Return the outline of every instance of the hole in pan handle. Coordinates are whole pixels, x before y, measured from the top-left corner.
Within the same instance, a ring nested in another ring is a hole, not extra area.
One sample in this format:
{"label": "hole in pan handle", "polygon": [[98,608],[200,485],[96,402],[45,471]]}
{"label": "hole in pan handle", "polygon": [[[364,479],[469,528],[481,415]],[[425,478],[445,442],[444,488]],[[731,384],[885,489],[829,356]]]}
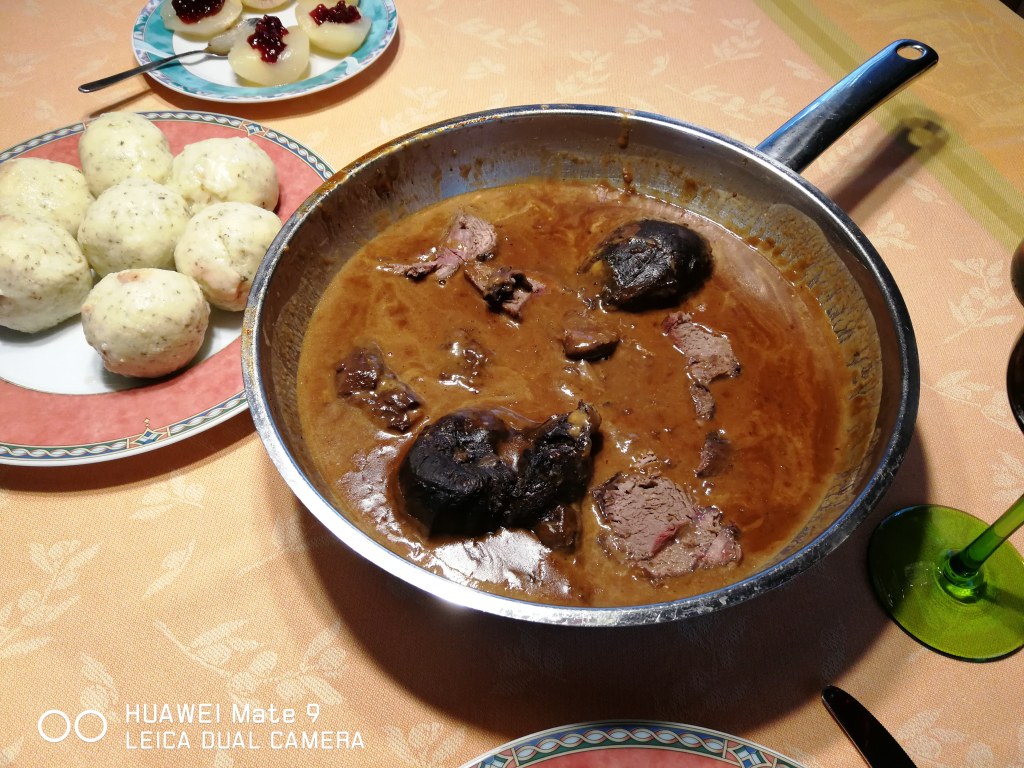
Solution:
{"label": "hole in pan handle", "polygon": [[911,39],[903,39],[893,42],[834,85],[760,143],[757,149],[799,173],[862,118],[938,62],[938,54],[926,44]]}

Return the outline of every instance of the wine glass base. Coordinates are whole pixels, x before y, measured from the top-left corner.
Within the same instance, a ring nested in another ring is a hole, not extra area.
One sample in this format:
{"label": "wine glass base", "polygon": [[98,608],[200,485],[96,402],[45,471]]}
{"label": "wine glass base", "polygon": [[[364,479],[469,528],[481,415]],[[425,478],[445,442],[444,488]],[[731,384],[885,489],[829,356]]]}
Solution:
{"label": "wine glass base", "polygon": [[939,580],[939,565],[953,549],[966,546],[988,527],[986,523],[960,510],[936,505],[921,505],[897,511],[882,521],[873,533],[868,547],[868,568],[874,590],[884,609],[907,633],[928,647],[956,658],[979,661],[1001,658],[1024,646],[1024,559],[1008,541],[999,547],[981,567],[984,586],[972,601],[956,599],[942,587]]}

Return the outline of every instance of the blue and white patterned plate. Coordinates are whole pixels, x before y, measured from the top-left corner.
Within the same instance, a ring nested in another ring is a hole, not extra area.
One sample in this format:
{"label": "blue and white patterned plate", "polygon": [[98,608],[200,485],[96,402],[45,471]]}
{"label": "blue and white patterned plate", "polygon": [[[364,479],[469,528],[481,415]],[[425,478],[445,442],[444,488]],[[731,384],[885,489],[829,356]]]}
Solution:
{"label": "blue and white patterned plate", "polygon": [[[269,87],[248,86],[238,79],[225,58],[204,56],[199,53],[178,63],[149,72],[148,76],[175,91],[209,101],[251,103],[275,101],[294,98],[326,89],[350,78],[363,70],[383,54],[393,39],[397,29],[397,12],[393,0],[361,0],[359,10],[372,21],[370,31],[362,46],[350,56],[343,58],[331,57],[310,51],[310,76],[295,83]],[[142,64],[177,53],[203,50],[206,41],[190,40],[167,29],[159,13],[160,5],[167,0],[148,0],[133,28],[133,48],[136,59]],[[286,26],[295,24],[294,3],[273,12]],[[246,17],[259,17],[259,13],[245,13]]]}
{"label": "blue and white patterned plate", "polygon": [[515,740],[466,764],[463,768],[522,768],[542,764],[546,768],[801,768],[800,764],[782,756],[767,748],[740,738],[716,731],[678,723],[635,721],[603,721],[558,727]]}

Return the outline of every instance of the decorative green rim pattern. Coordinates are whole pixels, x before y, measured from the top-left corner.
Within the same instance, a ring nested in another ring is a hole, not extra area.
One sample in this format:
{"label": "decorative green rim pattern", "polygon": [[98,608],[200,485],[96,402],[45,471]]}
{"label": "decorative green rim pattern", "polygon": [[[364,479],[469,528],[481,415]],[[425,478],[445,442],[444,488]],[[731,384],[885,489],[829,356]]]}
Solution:
{"label": "decorative green rim pattern", "polygon": [[[613,750],[645,750],[674,753],[691,758],[705,758],[709,766],[734,766],[738,768],[803,768],[799,764],[764,747],[718,731],[669,722],[617,721],[602,721],[558,727],[520,738],[466,764],[463,768],[523,768],[543,763],[557,766],[559,758],[582,753]],[[612,765],[605,756],[601,766]]]}
{"label": "decorative green rim pattern", "polygon": [[81,464],[118,458],[143,452],[179,441],[223,422],[249,407],[243,391],[214,406],[190,417],[157,430],[147,428],[140,434],[74,446],[26,446],[0,442],[0,464],[44,466],[59,464]]}

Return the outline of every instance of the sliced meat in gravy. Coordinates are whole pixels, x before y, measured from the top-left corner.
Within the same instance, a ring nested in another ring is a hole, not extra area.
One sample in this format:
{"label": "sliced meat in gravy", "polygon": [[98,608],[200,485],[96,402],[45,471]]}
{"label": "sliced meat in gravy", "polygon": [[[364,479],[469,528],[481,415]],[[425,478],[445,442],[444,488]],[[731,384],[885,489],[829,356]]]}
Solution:
{"label": "sliced meat in gravy", "polygon": [[685,574],[701,568],[717,568],[737,561],[742,557],[736,527],[721,522],[721,513],[716,509],[699,505],[688,492],[655,469],[642,469],[618,474],[592,492],[599,511],[610,530],[605,542],[608,548],[621,553],[650,577],[658,579]]}
{"label": "sliced meat in gravy", "polygon": [[485,264],[475,263],[468,265],[464,273],[467,279],[480,293],[492,311],[502,312],[517,320],[521,319],[524,306],[531,298],[544,290],[544,284],[520,271],[507,266],[491,267]]}
{"label": "sliced meat in gravy", "polygon": [[414,280],[420,279],[434,272],[438,282],[443,284],[457,271],[463,263],[486,260],[492,256],[497,246],[497,236],[494,226],[485,220],[461,210],[453,219],[440,244],[419,260],[411,264],[400,264],[392,266],[393,271]]}
{"label": "sliced meat in gravy", "polygon": [[716,476],[728,468],[732,459],[732,445],[721,429],[707,434],[701,449],[699,462],[693,473],[698,477],[703,478]]}
{"label": "sliced meat in gravy", "polygon": [[690,315],[684,312],[675,312],[668,315],[662,323],[662,330],[670,339],[674,347],[685,356],[687,364],[687,371],[690,381],[690,394],[695,406],[698,420],[705,423],[714,417],[716,405],[709,386],[713,380],[722,377],[732,377],[739,374],[741,367],[733,352],[732,346],[727,336],[717,333],[693,321]]}
{"label": "sliced meat in gravy", "polygon": [[608,357],[613,353],[620,342],[620,336],[618,332],[604,324],[589,311],[568,313],[565,317],[561,340],[564,353],[567,358],[575,360],[600,360]]}

